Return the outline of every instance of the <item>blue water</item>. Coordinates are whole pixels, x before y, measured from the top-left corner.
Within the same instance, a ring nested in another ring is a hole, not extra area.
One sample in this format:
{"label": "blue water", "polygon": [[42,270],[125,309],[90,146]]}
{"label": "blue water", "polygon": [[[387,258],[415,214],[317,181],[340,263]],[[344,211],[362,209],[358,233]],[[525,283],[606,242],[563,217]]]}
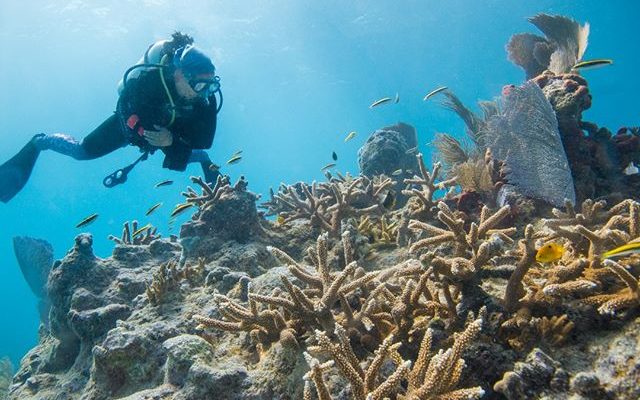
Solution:
{"label": "blue water", "polygon": [[[357,173],[357,150],[373,130],[403,120],[418,129],[420,150],[429,155],[428,143],[436,132],[463,133],[462,123],[434,102],[424,103],[421,97],[438,86],[447,85],[470,106],[478,99],[492,99],[505,84],[522,82],[524,74],[507,60],[504,46],[512,33],[537,31],[525,19],[539,12],[561,14],[591,23],[591,37],[585,58],[614,58],[615,66],[585,72],[595,101],[584,118],[615,130],[624,125],[640,125],[637,98],[640,88],[638,75],[639,49],[637,24],[640,8],[635,1],[496,1],[452,0],[426,1],[240,1],[96,0],[4,2],[0,5],[0,110],[0,163],[9,158],[37,132],[65,132],[81,139],[113,112],[117,98],[116,85],[125,69],[137,61],[149,44],[179,29],[194,36],[197,45],[212,55],[222,81],[225,100],[210,156],[222,165],[235,150],[243,149],[243,161],[223,169],[235,179],[244,174],[252,191],[265,194],[280,183],[323,178],[319,168],[331,161],[331,151],[337,151],[339,170]],[[83,217],[97,211],[101,217],[85,230],[94,234],[94,251],[101,257],[109,256],[113,247],[106,235],[119,235],[123,221],[135,219],[156,225],[166,237],[169,209],[181,200],[180,191],[187,186],[189,174],[201,174],[198,165],[181,174],[161,169],[161,153],[135,168],[125,185],[107,190],[101,183],[105,175],[133,161],[140,153],[127,147],[98,160],[78,162],[53,153],[43,153],[26,188],[8,204],[0,204],[0,356],[9,355],[15,363],[37,342],[38,319],[34,298],[21,275],[13,254],[11,238],[16,235],[29,235],[51,241],[57,258],[62,258],[80,230],[73,227]],[[400,104],[368,109],[370,102],[399,92]],[[143,216],[148,207],[162,200],[164,206],[148,219]],[[153,184],[164,179],[175,179],[175,185],[154,190]],[[355,129],[359,136],[345,144],[342,138]]]}

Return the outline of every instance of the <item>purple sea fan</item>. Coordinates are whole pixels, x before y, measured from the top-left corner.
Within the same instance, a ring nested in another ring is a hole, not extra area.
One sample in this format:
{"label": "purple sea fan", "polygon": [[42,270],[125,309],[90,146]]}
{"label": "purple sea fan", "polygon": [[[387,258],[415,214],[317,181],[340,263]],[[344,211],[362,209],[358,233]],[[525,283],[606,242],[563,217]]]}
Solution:
{"label": "purple sea fan", "polygon": [[510,185],[514,185],[517,191],[529,197],[543,200],[555,206],[562,206],[566,198],[575,204],[575,193],[572,176],[558,128],[555,112],[539,87],[530,81],[521,86],[511,87],[503,91],[502,110],[488,121],[486,129],[487,144],[497,159],[504,160],[506,168],[506,177]]}

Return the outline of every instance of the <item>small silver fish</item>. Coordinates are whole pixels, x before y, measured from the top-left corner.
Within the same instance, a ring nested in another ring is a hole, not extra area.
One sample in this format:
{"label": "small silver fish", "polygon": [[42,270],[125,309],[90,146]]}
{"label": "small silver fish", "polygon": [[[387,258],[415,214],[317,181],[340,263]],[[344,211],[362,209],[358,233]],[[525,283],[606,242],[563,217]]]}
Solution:
{"label": "small silver fish", "polygon": [[321,172],[322,170],[323,172],[327,170],[336,166],[336,163],[330,163],[321,168]]}
{"label": "small silver fish", "polygon": [[397,176],[402,174],[403,172],[403,170],[402,169],[398,169],[394,171],[390,174],[393,176]]}
{"label": "small silver fish", "polygon": [[388,102],[392,100],[391,99],[390,97],[384,97],[372,103],[369,107],[371,109],[380,105]]}
{"label": "small silver fish", "polygon": [[344,142],[346,142],[352,139],[356,136],[356,132],[354,131],[353,131],[349,133],[344,140]]}
{"label": "small silver fish", "polygon": [[90,224],[95,221],[98,218],[99,214],[98,216],[97,212],[86,217],[79,222],[76,226],[76,228],[79,228],[84,227]]}
{"label": "small silver fish", "polygon": [[399,94],[397,91],[394,101],[395,104],[398,104],[400,99]]}
{"label": "small silver fish", "polygon": [[154,187],[157,188],[164,186],[166,186],[170,185],[174,183],[173,180],[164,180],[166,181],[162,181],[156,184]]}
{"label": "small silver fish", "polygon": [[146,211],[145,215],[148,216],[161,206],[162,206],[163,203],[161,202],[158,203],[152,206]]}
{"label": "small silver fish", "polygon": [[443,87],[438,87],[438,88],[432,91],[425,95],[425,96],[423,99],[423,101],[425,101],[439,93],[443,91],[448,89],[448,87],[446,86],[441,86]]}

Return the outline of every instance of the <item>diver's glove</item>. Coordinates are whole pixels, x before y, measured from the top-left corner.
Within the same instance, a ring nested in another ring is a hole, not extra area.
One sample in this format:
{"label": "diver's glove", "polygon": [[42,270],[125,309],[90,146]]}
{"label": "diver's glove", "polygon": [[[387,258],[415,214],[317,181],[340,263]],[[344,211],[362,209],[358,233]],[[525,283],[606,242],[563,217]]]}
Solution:
{"label": "diver's glove", "polygon": [[165,127],[154,125],[157,130],[144,130],[143,135],[147,142],[153,146],[158,147],[167,147],[172,145],[173,141],[173,136],[171,132]]}

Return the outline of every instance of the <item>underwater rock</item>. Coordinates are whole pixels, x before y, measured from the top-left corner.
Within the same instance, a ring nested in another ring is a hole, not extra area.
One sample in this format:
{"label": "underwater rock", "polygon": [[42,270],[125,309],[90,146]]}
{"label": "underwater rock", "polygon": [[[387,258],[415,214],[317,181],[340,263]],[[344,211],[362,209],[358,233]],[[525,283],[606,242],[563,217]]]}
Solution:
{"label": "underwater rock", "polygon": [[245,382],[248,376],[247,371],[244,367],[231,364],[210,366],[202,363],[195,363],[190,368],[183,389],[180,394],[176,395],[175,400],[238,400],[247,398],[244,394],[244,389],[248,386]]}
{"label": "underwater rock", "polygon": [[42,298],[46,296],[45,288],[47,280],[53,261],[53,248],[50,243],[45,240],[33,238],[25,236],[17,236],[13,238],[13,247],[16,259],[21,269],[23,275],[31,290],[38,298]]}
{"label": "underwater rock", "polygon": [[99,337],[106,333],[115,326],[117,320],[125,319],[130,315],[131,311],[129,307],[123,304],[108,304],[106,306],[84,311],[77,311],[72,309],[69,313],[69,324],[72,330],[83,340],[88,340]]}
{"label": "underwater rock", "polygon": [[180,238],[198,236],[205,237],[210,236],[221,237],[245,243],[255,236],[259,236],[262,232],[256,207],[258,196],[246,190],[248,184],[242,177],[235,185],[231,186],[227,178],[220,178],[214,189],[202,182],[197,181],[203,188],[204,192],[209,194],[202,201],[199,212],[195,215],[192,220],[182,225],[180,232]]}
{"label": "underwater rock", "polygon": [[554,360],[540,349],[536,348],[531,351],[524,362],[516,362],[514,370],[504,374],[503,378],[494,385],[493,389],[502,394],[509,400],[513,400],[529,398],[538,398],[542,394],[551,398],[563,398],[567,395],[560,395],[568,390],[568,381],[566,372],[561,368],[559,363]]}
{"label": "underwater rock", "polygon": [[210,364],[213,360],[214,355],[210,344],[199,336],[191,335],[181,335],[169,339],[164,342],[163,346],[167,352],[167,360],[164,368],[165,372],[165,383],[178,386],[182,386],[186,379],[190,368],[194,363],[199,362],[206,364]]}
{"label": "underwater rock", "polygon": [[401,122],[397,124],[385,127],[375,131],[358,151],[358,161],[361,173],[369,177],[381,174],[385,174],[389,176],[398,169],[404,169],[417,170],[417,163],[414,154],[407,154],[408,150],[417,147],[417,135],[414,127]]}

